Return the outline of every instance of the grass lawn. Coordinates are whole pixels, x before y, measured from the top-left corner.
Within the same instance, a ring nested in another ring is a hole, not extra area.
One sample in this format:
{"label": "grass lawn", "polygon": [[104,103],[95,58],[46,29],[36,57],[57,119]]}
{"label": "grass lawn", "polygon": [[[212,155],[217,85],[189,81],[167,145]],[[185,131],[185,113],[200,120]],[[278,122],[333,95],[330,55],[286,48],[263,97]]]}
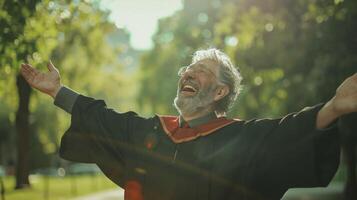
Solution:
{"label": "grass lawn", "polygon": [[[30,176],[31,188],[22,190],[14,190],[15,181],[13,177],[5,177],[4,181],[5,187],[5,200],[42,200],[62,200],[69,199],[86,194],[93,193],[104,190],[119,188],[103,175],[79,175],[77,176],[55,177]],[[48,189],[46,189],[46,184],[47,186]],[[48,191],[46,195],[46,191]]]}

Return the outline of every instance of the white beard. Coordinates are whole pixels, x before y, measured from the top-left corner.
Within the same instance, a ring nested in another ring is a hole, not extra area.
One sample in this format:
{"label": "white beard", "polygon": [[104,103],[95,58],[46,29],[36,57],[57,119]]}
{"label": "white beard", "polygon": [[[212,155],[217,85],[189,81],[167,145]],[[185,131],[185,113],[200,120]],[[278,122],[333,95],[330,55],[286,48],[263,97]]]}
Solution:
{"label": "white beard", "polygon": [[178,112],[182,115],[192,115],[200,112],[204,110],[210,109],[214,102],[214,91],[216,87],[212,87],[214,86],[198,91],[197,95],[191,96],[184,96],[180,94],[180,89],[178,89],[177,94],[177,95],[174,100],[174,105]]}

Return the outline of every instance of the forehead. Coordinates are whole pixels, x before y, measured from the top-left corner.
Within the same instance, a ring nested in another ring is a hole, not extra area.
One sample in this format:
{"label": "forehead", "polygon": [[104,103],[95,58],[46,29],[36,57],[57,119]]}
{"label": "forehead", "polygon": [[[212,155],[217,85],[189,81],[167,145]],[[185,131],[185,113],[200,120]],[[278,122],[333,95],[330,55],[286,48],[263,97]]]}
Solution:
{"label": "forehead", "polygon": [[209,69],[215,72],[215,74],[218,70],[218,66],[219,66],[217,62],[211,59],[203,59],[201,60],[200,60],[196,62],[191,64],[191,66],[200,67],[204,67]]}

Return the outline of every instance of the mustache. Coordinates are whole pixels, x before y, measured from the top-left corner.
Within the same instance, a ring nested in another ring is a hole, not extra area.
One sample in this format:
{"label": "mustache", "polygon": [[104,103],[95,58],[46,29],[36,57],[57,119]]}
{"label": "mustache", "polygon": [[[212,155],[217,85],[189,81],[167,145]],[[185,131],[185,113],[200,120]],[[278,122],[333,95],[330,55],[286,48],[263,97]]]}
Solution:
{"label": "mustache", "polygon": [[198,87],[198,83],[196,81],[188,79],[184,79],[186,80],[181,81],[180,85],[180,89],[183,85],[186,85],[187,84],[192,86],[197,89]]}

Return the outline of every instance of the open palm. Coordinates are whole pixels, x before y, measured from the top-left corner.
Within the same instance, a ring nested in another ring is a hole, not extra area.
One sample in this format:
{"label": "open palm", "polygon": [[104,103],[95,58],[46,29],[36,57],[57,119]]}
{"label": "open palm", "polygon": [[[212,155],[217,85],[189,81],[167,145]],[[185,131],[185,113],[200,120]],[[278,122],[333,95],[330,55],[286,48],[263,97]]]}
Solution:
{"label": "open palm", "polygon": [[338,88],[336,91],[336,94],[334,100],[334,106],[337,111],[343,114],[354,112],[357,112],[357,73],[352,76],[348,77]]}
{"label": "open palm", "polygon": [[21,67],[21,73],[22,75],[29,84],[32,87],[37,89],[42,92],[51,95],[53,98],[61,86],[60,79],[60,75],[58,69],[54,67],[55,66],[51,63],[47,66],[49,71],[45,73],[44,73],[36,69],[30,65],[28,64],[22,64]]}

